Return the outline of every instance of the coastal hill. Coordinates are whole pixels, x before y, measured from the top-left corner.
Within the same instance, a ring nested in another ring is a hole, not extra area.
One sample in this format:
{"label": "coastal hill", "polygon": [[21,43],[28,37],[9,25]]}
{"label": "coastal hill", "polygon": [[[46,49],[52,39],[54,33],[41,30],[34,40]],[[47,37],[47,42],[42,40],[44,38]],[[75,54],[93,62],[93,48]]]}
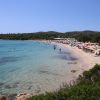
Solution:
{"label": "coastal hill", "polygon": [[0,34],[0,39],[4,39],[15,40],[31,40],[42,39],[46,39],[46,40],[50,39],[59,38],[57,37],[64,38],[70,38],[68,37],[73,38],[75,38],[79,41],[87,42],[91,41],[89,42],[100,42],[100,32],[95,31],[91,31],[87,30],[85,31],[80,31],[66,32],[63,33],[61,32],[50,31],[46,32],[41,32],[27,33],[12,33],[4,34]]}

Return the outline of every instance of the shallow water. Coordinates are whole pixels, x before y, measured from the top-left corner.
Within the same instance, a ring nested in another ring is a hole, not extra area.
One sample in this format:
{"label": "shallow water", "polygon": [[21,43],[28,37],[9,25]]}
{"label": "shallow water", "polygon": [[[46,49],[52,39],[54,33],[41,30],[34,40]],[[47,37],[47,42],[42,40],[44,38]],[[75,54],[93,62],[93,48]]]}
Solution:
{"label": "shallow water", "polygon": [[58,45],[56,50],[53,49],[53,44],[48,44],[36,41],[22,41],[4,40],[0,40],[0,94],[11,94],[24,92],[35,93],[44,92],[50,90],[57,89],[61,84],[61,83],[65,81],[65,79],[66,75],[70,74],[71,66],[72,65],[68,65],[68,61],[72,61],[76,60],[76,58],[72,56],[70,52],[69,51],[62,48],[62,50],[60,53]]}

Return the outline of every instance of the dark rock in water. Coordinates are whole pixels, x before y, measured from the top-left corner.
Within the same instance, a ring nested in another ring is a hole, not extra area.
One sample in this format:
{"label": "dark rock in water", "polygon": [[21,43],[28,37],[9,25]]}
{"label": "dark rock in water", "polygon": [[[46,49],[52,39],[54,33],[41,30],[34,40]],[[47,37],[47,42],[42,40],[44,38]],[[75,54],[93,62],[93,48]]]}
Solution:
{"label": "dark rock in water", "polygon": [[8,89],[13,88],[9,85],[5,85],[5,88]]}
{"label": "dark rock in water", "polygon": [[13,83],[12,88],[15,88],[19,85],[15,84],[14,84]]}
{"label": "dark rock in water", "polygon": [[0,82],[0,87],[4,85],[4,83]]}
{"label": "dark rock in water", "polygon": [[17,82],[13,84],[17,85],[20,84],[18,83],[20,82]]}
{"label": "dark rock in water", "polygon": [[77,62],[68,62],[68,64],[77,64]]}
{"label": "dark rock in water", "polygon": [[13,62],[18,61],[20,57],[14,57],[10,56],[8,57],[4,57],[0,58],[0,65],[3,65],[9,62]]}
{"label": "dark rock in water", "polygon": [[75,73],[77,70],[71,70],[71,72]]}
{"label": "dark rock in water", "polygon": [[17,83],[6,84],[4,87],[7,89],[14,88],[18,87],[19,82],[15,82]]}
{"label": "dark rock in water", "polygon": [[17,86],[17,84],[9,85],[10,84],[6,85],[5,86],[6,89],[16,88]]}
{"label": "dark rock in water", "polygon": [[30,90],[32,87],[33,86],[29,86],[28,90]]}
{"label": "dark rock in water", "polygon": [[42,72],[42,70],[38,73],[43,74],[50,74],[56,76],[64,76],[57,73],[48,71],[44,71],[44,69]]}
{"label": "dark rock in water", "polygon": [[40,70],[40,74],[44,73],[48,73],[48,71],[46,71]]}

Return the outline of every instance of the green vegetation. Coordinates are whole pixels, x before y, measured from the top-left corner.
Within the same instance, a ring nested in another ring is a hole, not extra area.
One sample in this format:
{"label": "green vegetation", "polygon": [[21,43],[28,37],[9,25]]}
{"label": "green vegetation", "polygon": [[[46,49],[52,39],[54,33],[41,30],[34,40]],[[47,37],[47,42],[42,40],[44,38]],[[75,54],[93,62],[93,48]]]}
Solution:
{"label": "green vegetation", "polygon": [[62,88],[58,91],[51,93],[42,94],[37,96],[34,96],[28,99],[29,100],[100,100],[100,65],[95,65],[94,68],[93,68],[88,71],[85,71],[82,76],[81,74],[75,83],[73,84],[75,85],[67,85]]}
{"label": "green vegetation", "polygon": [[69,38],[67,37],[75,38],[80,41],[87,42],[85,41],[89,42],[87,41],[95,42],[99,42],[100,44],[100,32],[88,31],[73,32],[59,33],[61,32],[48,31],[50,32],[43,32],[29,33],[20,33],[16,34],[12,33],[6,34],[0,34],[0,39],[4,39],[17,40],[27,40],[42,39],[52,39],[60,37],[61,38]]}

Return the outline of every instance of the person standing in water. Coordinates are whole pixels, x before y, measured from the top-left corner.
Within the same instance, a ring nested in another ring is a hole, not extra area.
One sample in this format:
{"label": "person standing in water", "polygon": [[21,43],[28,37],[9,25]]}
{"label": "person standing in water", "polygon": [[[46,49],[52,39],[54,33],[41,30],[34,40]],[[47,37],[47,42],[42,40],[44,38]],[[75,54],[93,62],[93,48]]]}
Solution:
{"label": "person standing in water", "polygon": [[59,50],[61,54],[61,47]]}
{"label": "person standing in water", "polygon": [[54,45],[54,51],[56,49],[56,45]]}

